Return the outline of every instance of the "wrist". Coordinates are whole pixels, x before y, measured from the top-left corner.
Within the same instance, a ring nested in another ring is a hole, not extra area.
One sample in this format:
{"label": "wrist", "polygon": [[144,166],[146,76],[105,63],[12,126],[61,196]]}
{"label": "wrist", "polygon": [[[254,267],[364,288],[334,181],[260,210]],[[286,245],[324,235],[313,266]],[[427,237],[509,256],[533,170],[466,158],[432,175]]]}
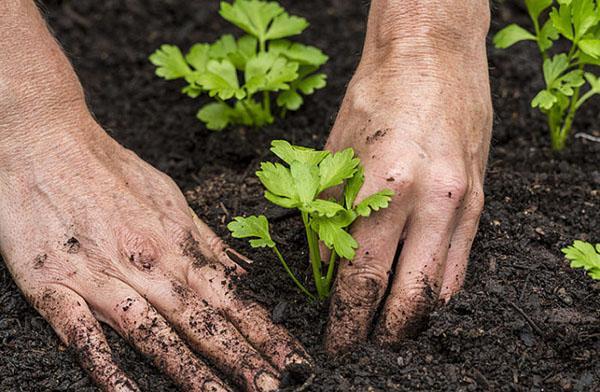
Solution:
{"label": "wrist", "polygon": [[372,0],[361,65],[362,69],[369,68],[369,73],[375,68],[385,67],[393,69],[410,66],[430,66],[436,62],[444,64],[451,61],[466,61],[473,57],[485,57],[485,45],[490,22],[489,2],[485,0],[478,0],[470,2],[459,1],[415,0],[396,1],[388,0]]}

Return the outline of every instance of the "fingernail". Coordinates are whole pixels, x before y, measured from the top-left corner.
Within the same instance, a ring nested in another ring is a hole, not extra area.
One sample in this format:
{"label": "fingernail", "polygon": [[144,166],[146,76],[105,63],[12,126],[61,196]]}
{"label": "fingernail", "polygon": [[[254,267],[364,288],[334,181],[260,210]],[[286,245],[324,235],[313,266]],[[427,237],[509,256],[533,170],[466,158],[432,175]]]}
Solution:
{"label": "fingernail", "polygon": [[277,391],[279,387],[279,380],[275,376],[275,375],[267,371],[260,371],[256,376],[254,382],[255,386],[259,391],[264,392],[270,392]]}
{"label": "fingernail", "polygon": [[292,365],[296,365],[307,366],[312,367],[312,363],[304,356],[296,352],[293,352],[287,356],[285,360],[285,367],[291,366]]}
{"label": "fingernail", "polygon": [[213,380],[208,380],[203,383],[201,388],[203,392],[229,392],[230,390],[222,385],[222,384]]}

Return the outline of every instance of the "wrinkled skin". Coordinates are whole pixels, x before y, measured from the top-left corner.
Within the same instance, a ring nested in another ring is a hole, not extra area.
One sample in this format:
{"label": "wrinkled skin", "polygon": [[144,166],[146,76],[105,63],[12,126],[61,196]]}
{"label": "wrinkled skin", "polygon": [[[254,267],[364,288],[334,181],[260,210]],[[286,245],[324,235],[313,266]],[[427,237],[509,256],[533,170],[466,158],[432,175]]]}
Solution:
{"label": "wrinkled skin", "polygon": [[[332,352],[342,351],[367,338],[372,330],[374,339],[383,346],[392,346],[408,335],[415,334],[423,325],[429,312],[439,303],[447,300],[460,289],[464,279],[469,253],[484,202],[483,181],[491,133],[492,113],[485,47],[489,10],[487,1],[468,2],[449,10],[430,0],[422,2],[392,2],[374,0],[372,6],[363,57],[348,89],[326,147],[334,151],[353,146],[364,166],[366,181],[357,200],[384,188],[391,188],[395,193],[389,208],[378,212],[368,219],[357,221],[351,231],[360,246],[353,262],[341,262],[331,306],[326,341],[326,348]],[[443,31],[444,20],[451,21],[455,12],[466,21],[480,20],[482,26],[457,24],[454,29]],[[404,32],[392,26],[394,20],[407,21]],[[430,17],[430,9],[435,9],[441,19]],[[381,317],[374,321],[375,314],[381,305]],[[400,245],[401,251],[395,264],[395,255]]]}
{"label": "wrinkled skin", "polygon": [[[115,363],[99,322],[105,322],[149,358],[186,391],[227,391],[235,384],[249,391],[272,391],[278,389],[280,373],[290,364],[309,364],[307,353],[285,330],[270,321],[268,312],[257,304],[237,298],[231,277],[244,271],[231,260],[240,258],[190,211],[182,194],[173,181],[115,142],[93,119],[85,105],[82,90],[70,65],[48,32],[32,1],[17,0],[0,3],[0,53],[0,178],[0,248],[3,259],[23,294],[52,326],[62,341],[78,355],[83,366],[102,389],[110,391],[136,391],[138,387]],[[233,382],[227,386],[203,360],[208,360]]]}

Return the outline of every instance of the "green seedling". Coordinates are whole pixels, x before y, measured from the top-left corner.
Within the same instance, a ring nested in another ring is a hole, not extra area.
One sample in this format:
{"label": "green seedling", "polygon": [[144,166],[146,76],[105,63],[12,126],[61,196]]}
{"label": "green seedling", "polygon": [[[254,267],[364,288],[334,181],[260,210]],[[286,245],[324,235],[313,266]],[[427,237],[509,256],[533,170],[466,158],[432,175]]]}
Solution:
{"label": "green seedling", "polygon": [[563,248],[562,251],[567,259],[570,260],[570,264],[571,268],[583,268],[592,279],[600,280],[600,243],[596,244],[595,246],[587,242],[579,240],[575,240],[573,245]]}
{"label": "green seedling", "polygon": [[224,35],[214,43],[198,43],[192,46],[185,56],[177,46],[164,44],[148,58],[156,67],[156,75],[168,80],[183,79],[188,83],[181,92],[192,98],[207,94],[216,100],[201,107],[196,116],[211,130],[220,131],[230,125],[242,125],[258,127],[273,123],[272,106],[272,95],[276,96],[275,101],[282,118],[288,110],[294,111],[299,109],[304,101],[303,95],[308,95],[326,86],[326,74],[316,72],[329,59],[319,48],[289,41],[285,38],[301,34],[309,25],[305,18],[289,15],[276,1],[246,0],[235,0],[232,4],[224,1],[220,3],[220,15],[229,22],[242,29],[246,34],[237,39],[231,34]]}
{"label": "green seedling", "polygon": [[[542,70],[546,86],[532,99],[531,106],[540,110],[546,115],[550,132],[552,148],[561,151],[565,146],[571,131],[576,112],[589,99],[600,92],[600,78],[590,71],[590,68],[600,66],[600,8],[596,0],[525,0],[526,5],[533,24],[533,32],[513,23],[500,31],[492,39],[497,48],[507,48],[518,42],[525,41],[532,41],[537,43],[543,62]],[[553,45],[561,37],[568,42],[568,49],[561,53]]]}
{"label": "green seedling", "polygon": [[[372,211],[387,208],[393,194],[391,190],[385,189],[364,198],[360,202],[356,202],[356,198],[365,180],[363,170],[358,159],[351,148],[335,153],[296,146],[282,140],[272,141],[271,151],[285,163],[262,162],[260,170],[255,173],[265,188],[265,198],[274,204],[286,208],[299,210],[304,224],[313,276],[317,294],[313,295],[292,272],[270,234],[269,223],[265,216],[237,217],[227,225],[234,238],[250,238],[250,245],[255,248],[264,247],[271,248],[298,288],[311,299],[323,299],[329,296],[335,267],[338,257],[349,260],[354,258],[358,243],[348,231],[351,224],[360,217],[368,217]],[[343,190],[340,197],[319,198],[323,191],[340,186]],[[323,244],[331,251],[328,263],[322,262],[319,243]]]}

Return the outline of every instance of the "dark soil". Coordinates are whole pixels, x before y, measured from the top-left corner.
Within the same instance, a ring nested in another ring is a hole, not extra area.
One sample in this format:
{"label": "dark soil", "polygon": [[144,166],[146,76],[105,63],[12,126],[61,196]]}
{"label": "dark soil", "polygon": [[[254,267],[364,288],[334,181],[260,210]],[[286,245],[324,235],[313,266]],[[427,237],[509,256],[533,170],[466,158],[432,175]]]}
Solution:
{"label": "dark soil", "polygon": [[[257,260],[243,285],[243,290],[273,309],[273,317],[291,330],[317,359],[318,367],[308,391],[457,390],[566,390],[585,391],[600,390],[600,284],[569,268],[559,249],[576,238],[600,241],[600,145],[576,138],[564,154],[552,154],[542,116],[529,108],[529,100],[541,85],[537,52],[533,45],[520,45],[509,51],[489,50],[496,116],[492,153],[486,182],[487,204],[473,251],[465,290],[447,305],[433,313],[425,330],[393,352],[367,345],[344,357],[328,361],[320,350],[327,310],[308,304],[295,290],[271,254],[252,251],[242,242],[230,240],[224,224],[237,214],[264,213],[274,220],[279,239],[297,271],[304,272],[307,258],[298,217],[267,205],[252,174],[272,139],[285,138],[299,144],[321,147],[360,54],[368,6],[365,2],[336,0],[284,1],[292,12],[307,17],[313,25],[302,39],[325,49],[332,59],[326,67],[330,85],[308,100],[302,111],[262,131],[236,129],[218,133],[207,132],[194,117],[200,103],[179,94],[179,84],[156,79],[146,57],[164,41],[186,47],[197,41],[212,41],[224,31],[235,31],[216,16],[217,2],[170,0],[45,1],[48,21],[76,67],[98,121],[110,131],[116,139],[171,176],[184,188],[194,209],[223,237]],[[0,391],[95,390],[73,356],[62,346],[46,322],[23,300],[4,265],[0,263]],[[171,382],[107,328],[108,338],[120,363],[145,391],[176,391]],[[600,98],[583,108],[575,125],[578,130],[599,135]],[[492,31],[512,20],[527,23],[525,14],[506,5],[496,7]]]}

